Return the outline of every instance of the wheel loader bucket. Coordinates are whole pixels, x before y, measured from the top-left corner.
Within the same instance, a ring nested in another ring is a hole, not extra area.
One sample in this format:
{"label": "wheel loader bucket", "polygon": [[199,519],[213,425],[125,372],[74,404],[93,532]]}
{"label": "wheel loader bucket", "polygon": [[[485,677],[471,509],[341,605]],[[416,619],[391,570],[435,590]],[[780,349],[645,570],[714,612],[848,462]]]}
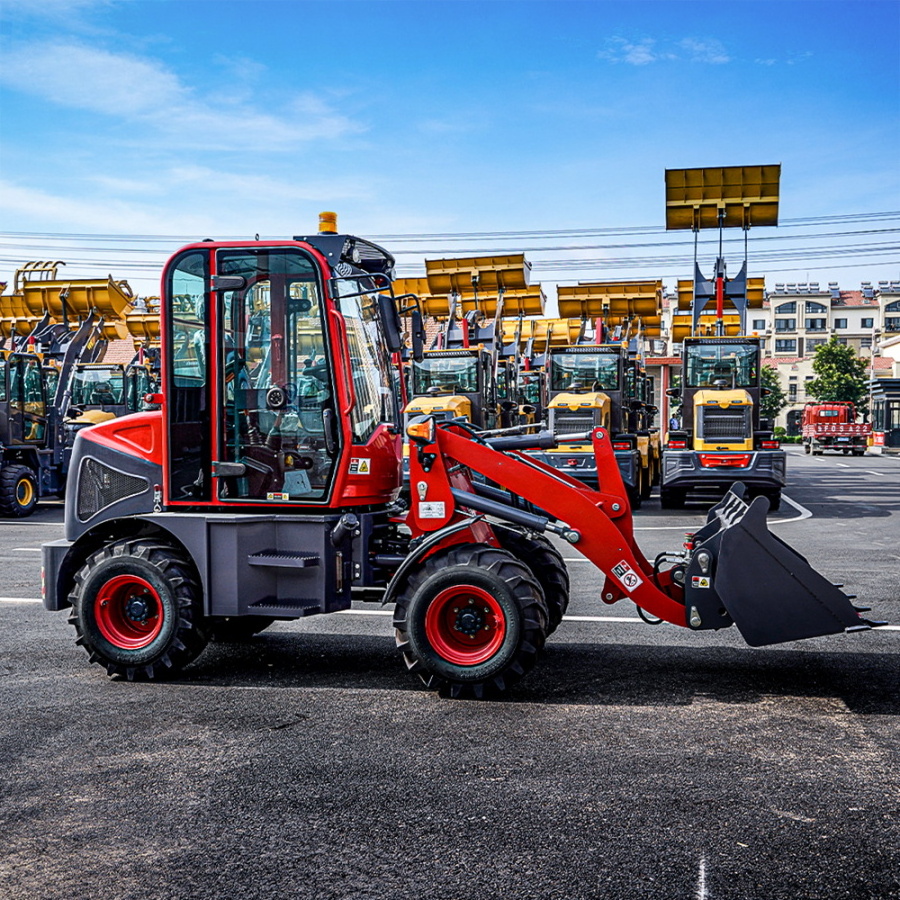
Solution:
{"label": "wheel loader bucket", "polygon": [[[761,646],[853,630],[864,630],[876,624],[862,618],[846,594],[811,567],[807,560],[767,529],[768,500],[759,496],[749,504],[743,500],[744,488],[739,483],[710,511],[707,524],[694,535],[694,553],[686,573],[685,598],[692,627],[721,627],[734,621],[749,646]],[[703,549],[712,557],[704,567]]]}

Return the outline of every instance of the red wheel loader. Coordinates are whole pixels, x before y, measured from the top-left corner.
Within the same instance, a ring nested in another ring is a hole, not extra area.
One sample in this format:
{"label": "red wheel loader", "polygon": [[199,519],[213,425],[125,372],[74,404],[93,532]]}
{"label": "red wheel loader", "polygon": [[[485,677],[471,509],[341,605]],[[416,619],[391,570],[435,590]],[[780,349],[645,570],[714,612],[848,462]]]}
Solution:
{"label": "red wheel loader", "polygon": [[553,446],[553,435],[481,435],[470,423],[422,417],[411,422],[411,506],[395,503],[401,486],[401,422],[389,359],[403,343],[391,283],[394,260],[385,250],[359,238],[337,234],[326,215],[324,232],[283,241],[203,242],[185,247],[169,261],[162,275],[162,390],[151,399],[161,407],[79,431],[72,457],[66,504],[66,538],[43,546],[44,604],[49,610],[69,609],[78,642],[110,675],[146,680],[175,675],[197,657],[210,639],[231,639],[260,631],[272,622],[347,609],[355,598],[393,604],[397,645],[407,666],[428,685],[454,696],[489,696],[503,691],[529,671],[566,609],[569,588],[565,564],[546,534],[571,542],[606,574],[603,601],[629,600],[651,615],[694,631],[737,625],[752,646],[870,627],[847,597],[765,528],[765,500],[746,505],[735,490],[711,514],[689,550],[651,565],[635,546],[627,497],[605,429],[591,430],[601,490],[594,491],[523,452]]}

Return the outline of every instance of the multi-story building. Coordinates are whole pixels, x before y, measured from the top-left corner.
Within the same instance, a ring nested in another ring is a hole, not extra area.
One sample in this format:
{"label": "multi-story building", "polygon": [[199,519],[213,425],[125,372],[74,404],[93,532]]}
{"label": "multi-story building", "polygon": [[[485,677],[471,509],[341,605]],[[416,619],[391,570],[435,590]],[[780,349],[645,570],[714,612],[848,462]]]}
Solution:
{"label": "multi-story building", "polygon": [[[806,384],[815,377],[812,364],[816,348],[834,336],[841,343],[852,347],[861,358],[869,360],[871,377],[889,376],[894,362],[881,356],[880,343],[900,335],[900,281],[881,281],[876,287],[865,281],[857,291],[842,290],[834,281],[823,288],[818,283],[776,283],[773,290],[767,292],[763,307],[747,310],[747,332],[763,337],[764,363],[776,367],[790,404],[781,414],[776,423],[793,431],[807,400]],[[668,294],[666,301],[669,323],[675,298]],[[669,348],[674,355],[678,348]]]}

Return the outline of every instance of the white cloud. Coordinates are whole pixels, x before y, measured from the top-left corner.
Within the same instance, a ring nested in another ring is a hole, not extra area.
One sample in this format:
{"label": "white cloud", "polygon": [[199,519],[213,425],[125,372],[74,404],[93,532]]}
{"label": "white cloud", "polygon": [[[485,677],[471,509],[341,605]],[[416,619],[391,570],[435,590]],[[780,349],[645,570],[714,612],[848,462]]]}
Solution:
{"label": "white cloud", "polygon": [[617,63],[624,63],[636,66],[642,66],[664,61],[684,60],[716,65],[730,62],[731,58],[723,44],[715,38],[685,38],[675,42],[661,45],[655,39],[647,37],[636,40],[630,40],[617,36],[607,39],[605,48],[598,52],[598,58]]}
{"label": "white cloud", "polygon": [[692,62],[699,62],[717,65],[730,62],[731,58],[720,41],[716,39],[706,39],[686,38],[679,42],[679,46],[687,55]]}
{"label": "white cloud", "polygon": [[[207,146],[212,142],[218,150],[252,149],[285,150],[312,140],[331,140],[361,131],[361,127],[311,94],[299,94],[285,103],[282,115],[257,111],[258,104],[228,102],[215,97],[204,97],[183,83],[176,74],[157,61],[123,53],[114,53],[74,43],[39,44],[9,49],[0,68],[0,80],[8,86],[65,107],[97,113],[144,126],[178,141],[181,147]],[[220,97],[228,96],[228,92],[220,88]]]}
{"label": "white cloud", "polygon": [[598,53],[598,57],[614,62],[622,62],[636,66],[646,65],[657,61],[661,58],[654,49],[655,41],[649,38],[645,38],[637,42],[632,42],[620,37],[614,37],[607,40],[606,48]]}

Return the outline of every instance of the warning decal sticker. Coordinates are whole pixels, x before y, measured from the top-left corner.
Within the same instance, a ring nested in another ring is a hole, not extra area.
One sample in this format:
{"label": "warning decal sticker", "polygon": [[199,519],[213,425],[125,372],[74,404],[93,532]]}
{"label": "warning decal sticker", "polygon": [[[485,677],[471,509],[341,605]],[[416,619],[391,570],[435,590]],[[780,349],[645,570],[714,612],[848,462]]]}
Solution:
{"label": "warning decal sticker", "polygon": [[350,462],[349,471],[350,474],[365,475],[369,475],[371,472],[371,463],[369,459],[365,458],[351,458]]}
{"label": "warning decal sticker", "polygon": [[630,592],[637,588],[643,582],[639,575],[623,560],[612,568],[612,573],[621,583],[626,590]]}
{"label": "warning decal sticker", "polygon": [[695,588],[709,589],[711,586],[711,579],[707,576],[692,576],[692,587]]}

